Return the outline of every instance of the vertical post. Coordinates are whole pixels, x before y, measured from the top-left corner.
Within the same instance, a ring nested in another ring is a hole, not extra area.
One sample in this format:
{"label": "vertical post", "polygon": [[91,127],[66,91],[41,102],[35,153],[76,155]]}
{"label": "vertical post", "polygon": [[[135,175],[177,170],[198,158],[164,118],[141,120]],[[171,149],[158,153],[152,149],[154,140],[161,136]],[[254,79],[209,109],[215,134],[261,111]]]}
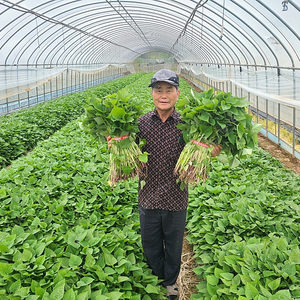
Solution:
{"label": "vertical post", "polygon": [[278,145],[280,145],[280,137],[281,129],[280,125],[281,121],[281,106],[279,102],[278,105]]}
{"label": "vertical post", "polygon": [[[21,107],[20,102],[20,93],[18,93],[18,109],[19,111]],[[8,112],[8,97],[7,99],[7,114]]]}
{"label": "vertical post", "polygon": [[293,154],[295,157],[295,145],[296,143],[295,144],[296,137],[295,133],[296,123],[296,109],[297,108],[293,107]]}
{"label": "vertical post", "polygon": [[[10,113],[9,112],[9,107],[8,105],[9,101],[8,103],[8,98],[6,98],[6,114]],[[19,110],[20,108],[20,101],[18,102],[19,106]]]}
{"label": "vertical post", "polygon": [[39,98],[38,87],[36,87],[36,93],[37,105],[39,102]]}
{"label": "vertical post", "polygon": [[266,135],[268,138],[268,117],[269,113],[268,104],[269,102],[267,98],[266,100]]}
{"label": "vertical post", "polygon": [[61,96],[65,95],[64,94],[63,87],[64,86],[63,83],[64,78],[63,73],[65,72],[62,72],[61,75]]}
{"label": "vertical post", "polygon": [[46,86],[45,88],[46,83],[44,83],[43,86],[43,93],[44,101],[43,102],[47,101],[46,100]]}
{"label": "vertical post", "polygon": [[56,88],[56,93],[55,96],[56,94],[55,99],[57,97],[58,93],[58,76],[56,76],[56,81],[55,79],[56,85],[55,90]]}
{"label": "vertical post", "polygon": [[258,96],[256,96],[256,115],[257,113],[256,118],[258,124]]}
{"label": "vertical post", "polygon": [[79,79],[78,90],[81,91],[81,73],[79,73]]}
{"label": "vertical post", "polygon": [[53,99],[52,92],[52,79],[50,82],[50,89],[51,97],[51,101]]}
{"label": "vertical post", "polygon": [[29,91],[30,91],[28,88],[27,93],[27,102],[28,100],[27,106],[30,107],[30,95]]}
{"label": "vertical post", "polygon": [[66,71],[66,86],[65,84],[66,88],[65,86],[66,91],[65,94],[68,94],[69,92],[68,93],[69,89],[68,85],[69,83],[69,68],[67,68]]}

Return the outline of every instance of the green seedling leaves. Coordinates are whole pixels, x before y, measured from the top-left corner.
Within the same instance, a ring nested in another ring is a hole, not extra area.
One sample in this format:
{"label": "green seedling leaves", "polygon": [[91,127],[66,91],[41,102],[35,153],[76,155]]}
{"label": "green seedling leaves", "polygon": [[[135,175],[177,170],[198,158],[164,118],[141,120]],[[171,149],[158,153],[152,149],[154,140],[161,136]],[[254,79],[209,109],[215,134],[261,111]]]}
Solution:
{"label": "green seedling leaves", "polygon": [[[240,159],[244,159],[251,155],[252,151],[257,145],[257,134],[262,125],[252,124],[252,117],[248,115],[245,109],[250,103],[242,98],[234,97],[229,93],[220,92],[216,93],[212,89],[196,94],[192,92],[188,100],[182,99],[179,104],[181,118],[185,123],[176,125],[182,132],[186,146],[182,152],[175,168],[175,173],[179,175],[179,179],[186,184],[190,183],[193,184],[199,183],[200,179],[205,181],[210,170],[210,163],[211,159],[209,151],[205,151],[200,148],[199,150],[191,145],[190,141],[198,141],[210,145],[221,145],[223,154],[227,156],[230,168],[235,168],[240,164]],[[195,168],[200,165],[203,166],[200,168]],[[227,160],[219,160],[226,162]]]}
{"label": "green seedling leaves", "polygon": [[110,114],[111,114],[111,117],[116,121],[121,121],[123,120],[126,113],[125,110],[121,107],[114,106]]}
{"label": "green seedling leaves", "polygon": [[72,268],[75,268],[80,266],[82,262],[82,258],[79,256],[72,254],[71,254],[69,262],[69,266]]}
{"label": "green seedling leaves", "polygon": [[126,88],[115,93],[102,98],[91,97],[86,108],[86,116],[82,123],[82,128],[94,137],[99,138],[101,142],[106,143],[106,138],[111,136],[110,147],[111,154],[110,157],[110,170],[108,183],[113,187],[120,181],[129,179],[130,177],[134,177],[141,173],[143,167],[140,162],[147,162],[147,153],[142,153],[141,148],[136,145],[136,135],[138,132],[138,119],[144,112],[142,102],[130,94]]}

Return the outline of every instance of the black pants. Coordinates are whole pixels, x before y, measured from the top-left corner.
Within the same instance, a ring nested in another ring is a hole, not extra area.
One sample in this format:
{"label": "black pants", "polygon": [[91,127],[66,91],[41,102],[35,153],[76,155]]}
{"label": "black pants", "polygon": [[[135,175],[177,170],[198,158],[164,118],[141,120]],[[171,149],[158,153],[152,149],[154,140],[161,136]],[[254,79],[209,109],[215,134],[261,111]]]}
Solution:
{"label": "black pants", "polygon": [[154,210],[150,209],[145,209],[139,206],[139,211],[141,232],[142,244],[147,261],[154,274],[160,279],[163,279],[162,285],[166,286],[173,285],[176,281],[180,271],[182,247],[186,218],[186,210],[180,211],[169,211],[157,209]]}

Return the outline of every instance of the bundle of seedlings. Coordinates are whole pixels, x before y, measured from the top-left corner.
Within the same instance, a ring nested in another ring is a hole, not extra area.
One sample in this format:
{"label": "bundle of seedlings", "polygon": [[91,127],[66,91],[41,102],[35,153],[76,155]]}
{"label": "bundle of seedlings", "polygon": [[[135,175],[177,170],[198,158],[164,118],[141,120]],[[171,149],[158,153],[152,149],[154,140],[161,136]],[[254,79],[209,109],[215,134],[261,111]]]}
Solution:
{"label": "bundle of seedlings", "polygon": [[181,114],[181,119],[185,122],[176,126],[182,130],[184,140],[186,144],[179,158],[174,171],[178,177],[183,186],[188,183],[197,184],[201,180],[205,181],[211,168],[211,151],[215,145],[222,145],[222,154],[219,158],[224,162],[228,162],[230,167],[235,167],[240,163],[240,159],[251,155],[252,151],[257,145],[258,141],[257,134],[261,128],[261,125],[252,122],[252,117],[247,113],[246,108],[250,103],[243,98],[236,97],[222,91],[215,93],[213,89],[196,94],[191,90],[191,96],[185,97],[178,102],[177,107]]}
{"label": "bundle of seedlings", "polygon": [[138,100],[132,97],[125,88],[111,95],[101,98],[93,96],[87,99],[87,104],[85,107],[86,115],[81,124],[83,129],[98,139],[104,144],[109,136],[109,141],[110,157],[109,162],[110,164],[109,179],[108,183],[113,187],[118,182],[122,180],[126,180],[134,177],[141,173],[148,158],[146,153],[141,153],[142,141],[137,143],[138,123],[138,119],[143,113],[143,106]]}

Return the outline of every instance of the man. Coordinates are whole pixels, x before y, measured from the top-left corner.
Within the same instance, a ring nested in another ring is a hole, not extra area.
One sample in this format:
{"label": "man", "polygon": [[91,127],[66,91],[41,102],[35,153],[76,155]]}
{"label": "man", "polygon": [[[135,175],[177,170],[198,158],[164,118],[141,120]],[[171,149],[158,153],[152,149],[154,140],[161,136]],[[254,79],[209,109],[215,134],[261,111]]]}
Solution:
{"label": "man", "polygon": [[[180,94],[179,85],[179,77],[172,71],[167,69],[163,69],[154,74],[151,80],[152,95],[155,108],[153,111],[139,118],[139,137],[147,141],[142,150],[149,153],[146,175],[141,175],[139,182],[139,211],[142,243],[145,255],[149,265],[153,272],[158,278],[163,280],[162,284],[168,290],[167,294],[168,298],[173,300],[178,299],[178,289],[176,285],[176,281],[180,271],[181,257],[183,238],[185,229],[186,213],[188,202],[188,191],[187,187],[182,191],[176,177],[173,172],[177,161],[185,145],[183,140],[181,131],[175,126],[181,122],[179,113],[176,111],[175,106]],[[212,151],[212,156],[218,155],[221,150],[220,146],[216,146]]]}

